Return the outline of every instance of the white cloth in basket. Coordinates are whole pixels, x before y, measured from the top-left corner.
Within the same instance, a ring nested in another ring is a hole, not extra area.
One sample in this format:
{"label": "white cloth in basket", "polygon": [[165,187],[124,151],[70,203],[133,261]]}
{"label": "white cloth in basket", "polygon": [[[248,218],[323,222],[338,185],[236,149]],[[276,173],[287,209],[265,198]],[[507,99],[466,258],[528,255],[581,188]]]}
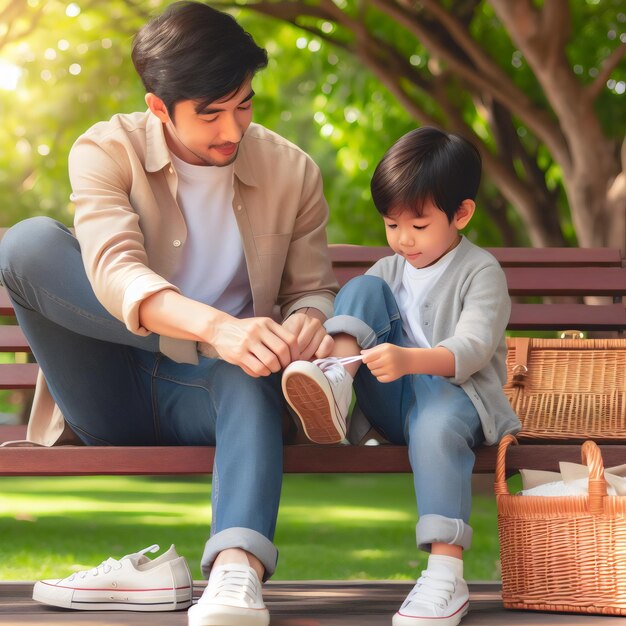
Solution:
{"label": "white cloth in basket", "polygon": [[[536,470],[520,470],[523,487],[519,495],[544,496],[561,496],[588,495],[588,466],[569,462],[559,462],[560,472],[551,472]],[[606,469],[604,475],[607,482],[607,495],[626,496],[626,464]]]}

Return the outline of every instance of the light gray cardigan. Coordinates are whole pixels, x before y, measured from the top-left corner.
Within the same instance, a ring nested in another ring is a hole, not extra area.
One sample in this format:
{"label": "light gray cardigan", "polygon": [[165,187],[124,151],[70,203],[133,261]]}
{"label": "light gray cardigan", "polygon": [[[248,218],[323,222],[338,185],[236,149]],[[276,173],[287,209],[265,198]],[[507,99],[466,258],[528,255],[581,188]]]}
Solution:
{"label": "light gray cardigan", "polygon": [[[498,262],[491,254],[462,237],[454,258],[422,303],[420,312],[424,333],[431,346],[448,348],[455,356],[455,376],[447,379],[465,390],[478,412],[487,444],[496,444],[505,434],[519,431],[520,423],[502,389],[507,377],[505,331],[509,320],[511,305],[505,276]],[[396,254],[379,260],[367,273],[381,278],[387,282],[395,293],[403,275],[405,259]]]}

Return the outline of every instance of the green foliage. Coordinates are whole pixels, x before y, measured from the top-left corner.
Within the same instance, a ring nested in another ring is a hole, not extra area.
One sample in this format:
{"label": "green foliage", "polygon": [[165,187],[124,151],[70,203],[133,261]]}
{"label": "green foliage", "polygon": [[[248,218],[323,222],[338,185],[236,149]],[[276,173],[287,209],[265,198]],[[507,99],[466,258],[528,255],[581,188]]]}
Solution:
{"label": "green foliage", "polygon": [[[67,155],[75,138],[92,125],[117,113],[144,109],[143,90],[129,57],[132,34],[143,24],[149,11],[157,13],[166,2],[141,2],[142,12],[123,2],[95,3],[75,16],[66,3],[53,0],[45,3],[47,11],[33,34],[1,50],[2,60],[20,68],[21,74],[16,90],[0,89],[0,114],[5,132],[0,136],[0,201],[2,205],[1,224],[7,226],[26,217],[45,214],[71,225],[72,209],[67,171]],[[237,18],[270,53],[270,66],[255,79],[255,119],[282,134],[313,156],[322,169],[331,212],[329,241],[375,245],[384,243],[384,232],[380,219],[370,200],[369,182],[377,162],[396,139],[416,125],[414,121],[369,72],[365,72],[354,57],[288,25],[244,11],[236,11]],[[497,241],[497,232],[492,231],[486,241]],[[473,239],[484,229],[474,226]]]}
{"label": "green foliage", "polygon": [[[3,207],[2,225],[9,225],[32,215],[49,215],[69,224],[72,220],[72,208],[69,198],[70,190],[67,175],[67,157],[74,140],[91,125],[118,112],[131,111],[143,106],[143,92],[138,79],[131,71],[128,55],[130,35],[144,20],[128,10],[125,2],[109,2],[99,10],[91,10],[74,14],[79,5],[55,1],[46,2],[44,14],[33,34],[1,50],[2,60],[20,68],[21,76],[15,90],[0,89],[0,114],[4,131],[0,137],[0,201]],[[29,5],[36,7],[42,3],[32,0]]]}
{"label": "green foliage", "polygon": [[[0,27],[0,43],[10,27],[33,30],[0,48],[0,115],[4,132],[0,135],[0,225],[6,226],[31,215],[48,214],[68,224],[73,220],[67,176],[67,155],[75,138],[93,124],[117,113],[144,109],[143,89],[130,61],[131,36],[152,15],[160,12],[169,0],[106,1],[28,0],[23,13]],[[233,13],[270,53],[270,66],[256,78],[255,119],[280,133],[310,153],[321,167],[331,211],[329,237],[332,242],[371,244],[385,243],[380,219],[371,202],[368,182],[379,159],[393,142],[417,123],[356,57],[306,31],[247,10],[244,2]],[[576,72],[590,82],[613,40],[623,35],[626,16],[618,0],[571,2],[575,35],[566,51]],[[488,3],[480,3],[469,27],[473,37],[484,45],[523,91],[541,105],[545,98],[534,76],[500,24]],[[424,82],[429,80],[429,66],[433,61],[425,47],[396,22],[367,6],[366,25],[383,42],[395,44]],[[626,78],[624,62],[614,71],[614,87],[603,91],[596,107],[608,136],[621,137],[626,130],[623,103],[615,86]],[[462,104],[463,119],[491,148],[495,144],[483,110],[472,101],[461,82],[452,82],[448,96]],[[550,189],[562,190],[561,170],[519,120],[515,120],[516,131],[531,153],[537,152]],[[482,210],[477,213],[468,235],[482,245],[501,245],[503,236]],[[356,36],[350,29],[309,17],[299,21],[337,38],[339,42],[352,42]],[[414,97],[423,109],[436,120],[446,118],[440,103],[416,87]],[[563,232],[569,241],[576,242],[564,193],[558,193]],[[486,179],[479,195],[484,207],[498,197],[499,190]],[[362,5],[354,0],[342,0],[336,4],[354,17]],[[524,244],[523,228],[513,208],[506,211]],[[15,88],[11,88],[11,75],[17,70],[20,75]],[[0,14],[8,0],[0,0]]]}
{"label": "green foliage", "polygon": [[371,201],[369,182],[375,166],[391,143],[416,125],[406,112],[387,94],[370,74],[361,70],[354,58],[288,26],[250,14],[243,14],[238,18],[250,32],[261,33],[260,43],[268,48],[271,60],[268,68],[255,79],[255,90],[259,95],[255,98],[256,118],[300,146],[315,158],[323,172],[326,194],[332,210],[328,236],[332,242],[371,244],[385,243],[382,222]]}

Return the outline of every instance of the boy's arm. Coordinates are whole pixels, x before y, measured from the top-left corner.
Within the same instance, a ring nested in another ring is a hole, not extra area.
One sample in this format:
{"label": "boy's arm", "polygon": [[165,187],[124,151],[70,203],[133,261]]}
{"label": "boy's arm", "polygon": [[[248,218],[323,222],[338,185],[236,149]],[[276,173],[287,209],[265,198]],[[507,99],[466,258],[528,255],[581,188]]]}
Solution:
{"label": "boy's arm", "polygon": [[510,300],[504,274],[498,266],[488,266],[476,274],[463,298],[463,307],[453,335],[432,348],[405,348],[390,344],[382,344],[363,352],[364,362],[380,382],[390,382],[406,374],[424,374],[447,377],[452,382],[459,385],[488,364],[503,338],[510,314]]}
{"label": "boy's arm", "polygon": [[361,352],[363,356],[363,361],[377,379],[381,382],[390,382],[408,374],[426,374],[434,376],[451,377],[455,372],[455,361],[454,354],[444,347],[426,348],[411,348],[401,347],[393,344],[385,343]]}
{"label": "boy's arm", "polygon": [[438,343],[436,347],[445,348],[454,355],[455,363],[454,373],[450,377],[451,382],[460,385],[487,365],[502,342],[510,318],[511,305],[506,278],[501,268],[496,265],[490,265],[477,272],[463,297],[462,310],[453,335]]}

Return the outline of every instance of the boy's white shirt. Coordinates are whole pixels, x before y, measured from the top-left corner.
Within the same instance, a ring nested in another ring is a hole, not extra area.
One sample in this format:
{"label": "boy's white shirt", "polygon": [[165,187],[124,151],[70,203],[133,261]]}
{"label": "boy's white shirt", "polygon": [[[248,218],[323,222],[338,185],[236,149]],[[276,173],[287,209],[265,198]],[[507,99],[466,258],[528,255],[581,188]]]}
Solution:
{"label": "boy's white shirt", "polygon": [[405,263],[401,282],[396,284],[392,289],[395,298],[399,307],[403,323],[403,329],[408,347],[428,348],[432,347],[424,332],[421,316],[421,306],[431,289],[438,281],[452,261],[457,251],[458,245],[432,265],[424,268],[415,268],[409,263]]}
{"label": "boy's white shirt", "polygon": [[[446,379],[464,389],[480,416],[486,443],[490,445],[497,443],[504,434],[519,432],[521,425],[502,389],[507,377],[505,331],[509,320],[511,304],[505,275],[497,260],[491,254],[462,237],[453,259],[434,286],[424,296],[420,305],[420,316],[427,341],[433,347],[444,347],[455,355],[455,375]],[[406,260],[397,254],[380,260],[365,274],[381,277],[396,292],[403,276]]]}
{"label": "boy's white shirt", "polygon": [[214,307],[236,317],[249,317],[253,315],[252,293],[240,233],[233,211],[234,188],[233,184],[234,166],[216,167],[192,165],[171,154],[172,163],[178,175],[177,199],[187,224],[188,236],[183,252],[182,262],[172,281],[185,296]]}

